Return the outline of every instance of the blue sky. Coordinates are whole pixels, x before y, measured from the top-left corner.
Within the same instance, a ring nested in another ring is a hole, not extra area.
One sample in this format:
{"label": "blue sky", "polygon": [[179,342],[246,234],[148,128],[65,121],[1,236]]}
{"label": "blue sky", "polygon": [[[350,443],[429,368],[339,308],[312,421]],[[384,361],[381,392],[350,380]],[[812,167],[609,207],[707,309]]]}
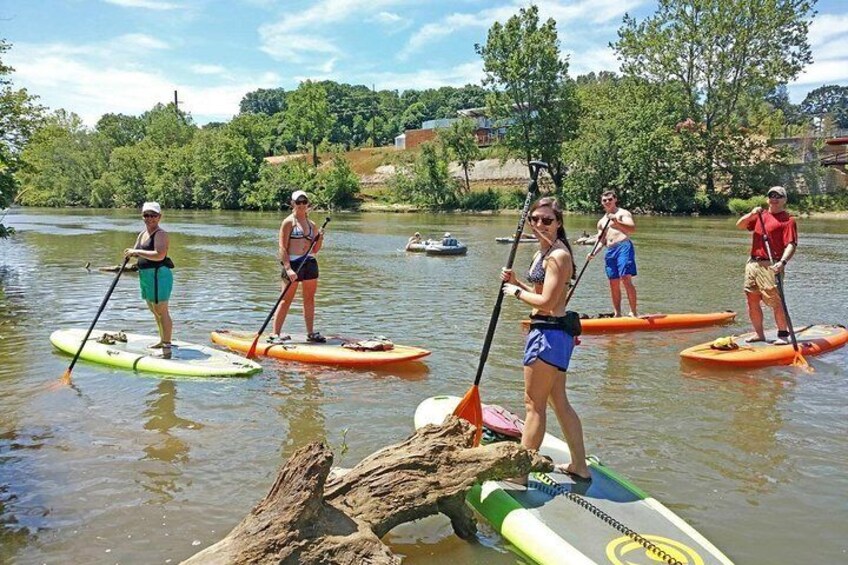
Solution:
{"label": "blue sky", "polygon": [[[182,103],[198,123],[232,118],[244,93],[260,88],[282,87],[291,90],[303,79],[327,79],[385,89],[425,88],[479,83],[483,71],[473,44],[484,43],[491,23],[506,20],[529,2],[508,0],[7,0],[0,4],[0,35],[14,45],[4,60],[15,68],[14,84],[40,96],[43,104],[76,112],[91,126],[104,112],[141,113],[159,102],[169,102],[177,89]],[[614,41],[625,11],[641,19],[654,11],[655,0],[538,0],[541,15],[556,19],[563,51],[570,56],[570,75],[619,68],[608,42]],[[790,97],[798,103],[807,92],[823,84],[848,84],[848,0],[820,0],[810,34],[815,60],[790,88]]]}

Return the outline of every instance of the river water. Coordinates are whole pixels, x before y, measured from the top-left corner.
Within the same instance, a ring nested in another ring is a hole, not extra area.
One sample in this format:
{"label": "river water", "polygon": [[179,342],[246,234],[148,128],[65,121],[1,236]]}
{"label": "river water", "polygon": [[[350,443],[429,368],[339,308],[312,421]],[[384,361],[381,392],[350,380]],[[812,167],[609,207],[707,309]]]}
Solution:
{"label": "river water", "polygon": [[[54,351],[47,338],[57,328],[87,327],[114,275],[82,268],[117,264],[141,227],[140,215],[126,211],[17,209],[5,218],[19,233],[0,246],[0,563],[176,563],[222,538],[268,491],[284,458],[309,441],[325,438],[337,451],[336,464],[349,467],[368,454],[411,433],[414,407],[435,393],[463,395],[471,385],[508,247],[493,241],[514,231],[516,216],[334,214],[320,258],[321,271],[316,328],[326,334],[387,335],[396,342],[426,347],[434,352],[421,364],[368,371],[264,362],[264,372],[248,379],[171,379],[78,363],[72,387],[55,387],[70,358]],[[676,332],[586,336],[575,354],[569,376],[570,396],[583,420],[588,451],[678,513],[738,563],[840,563],[848,561],[848,378],[848,347],[813,360],[814,375],[786,367],[721,372],[682,364],[677,352],[693,344],[747,329],[741,278],[749,236],[735,229],[731,218],[637,218],[638,286],[642,313],[735,310],[741,314],[733,326]],[[176,338],[207,344],[209,331],[218,328],[258,329],[280,288],[275,255],[278,213],[166,212],[162,225],[171,233],[177,285],[171,304]],[[848,265],[848,221],[801,219],[801,245],[785,285],[795,323],[847,323],[844,274]],[[410,563],[440,562],[500,564],[520,561],[496,534],[482,524],[479,544],[468,544],[453,536],[447,519],[437,517],[395,529],[386,539]],[[521,319],[528,313],[515,300],[506,300],[481,387],[482,400],[521,410]],[[156,333],[152,319],[140,300],[134,274],[123,276],[97,327]],[[435,258],[399,251],[414,230],[433,237],[447,230],[470,247],[467,257]],[[574,308],[589,312],[610,311],[601,260],[591,265],[574,298]],[[593,217],[567,217],[568,232],[575,237],[595,224]],[[286,324],[289,331],[304,330],[298,301]],[[534,249],[521,245],[516,264],[525,267]]]}

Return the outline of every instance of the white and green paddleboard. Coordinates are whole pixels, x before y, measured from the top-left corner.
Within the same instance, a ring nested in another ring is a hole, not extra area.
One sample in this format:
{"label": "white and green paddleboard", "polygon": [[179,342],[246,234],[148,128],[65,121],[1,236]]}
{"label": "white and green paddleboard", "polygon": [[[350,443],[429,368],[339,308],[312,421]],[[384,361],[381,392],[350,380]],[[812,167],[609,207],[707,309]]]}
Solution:
{"label": "white and green paddleboard", "polygon": [[[100,343],[104,333],[113,335],[119,332],[94,330],[91,334],[80,355],[80,359],[106,365],[138,371],[171,375],[208,377],[213,376],[247,376],[262,370],[261,365],[242,357],[206,346],[174,340],[171,359],[162,358],[161,349],[149,349],[158,342],[158,337],[126,333],[127,342]],[[86,332],[83,328],[54,331],[50,337],[51,343],[60,350],[71,355],[75,355]]]}
{"label": "white and green paddleboard", "polygon": [[[531,476],[527,488],[501,481],[488,481],[471,489],[467,500],[507,541],[536,563],[543,564],[596,565],[600,564],[623,565],[732,565],[731,561],[702,535],[663,505],[594,459],[589,458],[592,481],[574,481],[569,475],[558,473],[536,473]],[[415,427],[442,423],[447,415],[452,414],[461,398],[453,396],[438,396],[425,399],[415,411]],[[571,462],[567,443],[546,433],[540,451],[558,463]]]}

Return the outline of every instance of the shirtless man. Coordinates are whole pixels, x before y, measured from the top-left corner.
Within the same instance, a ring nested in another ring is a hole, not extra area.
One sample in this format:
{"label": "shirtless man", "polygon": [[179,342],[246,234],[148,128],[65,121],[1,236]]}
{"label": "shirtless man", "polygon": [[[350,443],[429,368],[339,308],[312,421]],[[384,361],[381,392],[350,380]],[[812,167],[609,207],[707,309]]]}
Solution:
{"label": "shirtless man", "polygon": [[[634,246],[629,236],[636,231],[636,227],[631,212],[617,206],[617,197],[614,191],[608,190],[601,195],[601,203],[606,213],[597,223],[598,233],[597,237],[600,244],[607,247],[605,255],[606,273],[609,280],[612,304],[615,317],[621,317],[621,284],[625,288],[630,308],[628,315],[634,317],[638,315],[637,306],[637,293],[631,277],[637,275]],[[596,252],[588,254],[590,259],[594,256]],[[600,251],[600,246],[596,246],[596,250]]]}

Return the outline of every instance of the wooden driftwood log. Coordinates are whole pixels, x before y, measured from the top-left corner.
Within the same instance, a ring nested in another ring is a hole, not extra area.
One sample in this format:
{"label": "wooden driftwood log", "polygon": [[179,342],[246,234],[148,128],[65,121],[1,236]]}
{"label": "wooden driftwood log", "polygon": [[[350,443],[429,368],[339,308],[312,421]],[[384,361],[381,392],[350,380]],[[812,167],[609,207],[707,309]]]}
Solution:
{"label": "wooden driftwood log", "polygon": [[474,428],[464,421],[451,416],[442,426],[426,426],[401,443],[385,448],[369,456],[348,472],[328,479],[333,459],[332,451],[317,441],[299,449],[282,467],[270,492],[224,539],[188,559],[186,564],[261,563],[346,563],[396,564],[401,562],[379,539],[397,525],[438,513],[448,516],[457,535],[468,540],[477,533],[473,514],[464,502],[467,492],[477,482],[522,475],[534,470],[549,471],[553,468],[549,461],[513,442],[495,444],[476,448],[472,447]]}

